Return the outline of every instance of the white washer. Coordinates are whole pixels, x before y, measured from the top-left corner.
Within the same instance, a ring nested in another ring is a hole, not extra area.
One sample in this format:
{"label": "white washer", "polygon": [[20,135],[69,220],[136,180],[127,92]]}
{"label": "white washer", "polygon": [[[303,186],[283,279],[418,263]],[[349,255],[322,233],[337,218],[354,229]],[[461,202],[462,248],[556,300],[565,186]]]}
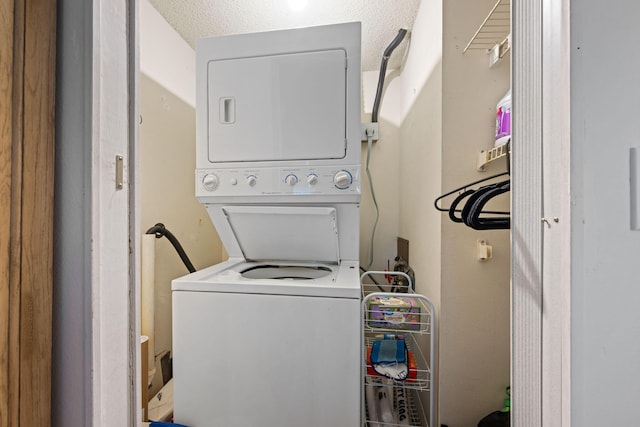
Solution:
{"label": "white washer", "polygon": [[196,195],[206,208],[229,255],[229,260],[173,281],[173,335],[174,421],[193,427],[272,427],[327,426],[355,427],[361,424],[361,363],[359,251],[360,153],[360,23],[221,37],[197,41]]}
{"label": "white washer", "polygon": [[238,250],[230,260],[173,281],[174,404],[176,421],[192,427],[209,426],[274,426],[283,427],[306,426],[357,426],[360,422],[360,301],[359,266],[357,261],[339,259],[338,207],[348,217],[351,210],[342,206],[216,206],[207,207],[224,213],[227,226],[223,234],[234,236],[234,243],[227,246]]}
{"label": "white washer", "polygon": [[[360,377],[359,303],[358,268],[357,263],[343,263],[339,266],[327,264],[290,264],[310,266],[312,275],[322,268],[330,269],[326,277],[311,279],[250,279],[242,276],[242,272],[266,264],[229,261],[198,272],[187,279],[174,282],[173,310],[179,314],[174,317],[174,401],[176,421],[192,427],[211,426],[355,426],[360,424]],[[277,269],[283,269],[283,264],[279,263]]]}

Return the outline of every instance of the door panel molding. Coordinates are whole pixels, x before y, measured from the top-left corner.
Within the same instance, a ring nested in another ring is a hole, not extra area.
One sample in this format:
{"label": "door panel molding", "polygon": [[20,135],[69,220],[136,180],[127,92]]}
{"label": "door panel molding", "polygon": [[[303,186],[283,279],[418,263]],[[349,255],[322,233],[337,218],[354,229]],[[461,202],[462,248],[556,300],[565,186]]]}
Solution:
{"label": "door panel molding", "polygon": [[12,160],[13,116],[12,112],[13,84],[13,26],[14,7],[13,0],[0,0],[0,169],[0,426],[4,427],[10,425],[9,414],[9,398],[11,385],[15,383],[10,380],[10,318],[10,294],[11,236]]}
{"label": "door panel molding", "polygon": [[53,183],[55,128],[54,110],[55,102],[56,1],[1,0],[0,63],[0,185],[0,259],[2,263],[0,289],[0,377],[0,427],[43,426],[51,425],[51,354],[52,340],[51,317],[52,310],[53,226]]}
{"label": "door panel molding", "polygon": [[512,95],[513,101],[512,130],[514,143],[512,149],[512,285],[512,382],[511,387],[513,399],[512,425],[519,427],[542,427],[542,330],[542,212],[542,48],[541,41],[542,19],[542,0],[522,0],[512,3]]}
{"label": "door panel molding", "polygon": [[571,221],[569,192],[570,148],[569,0],[524,0],[512,3],[513,25],[513,121],[512,226],[512,384],[513,400],[512,425],[519,427],[551,427],[570,426],[570,351],[571,250],[570,243]]}

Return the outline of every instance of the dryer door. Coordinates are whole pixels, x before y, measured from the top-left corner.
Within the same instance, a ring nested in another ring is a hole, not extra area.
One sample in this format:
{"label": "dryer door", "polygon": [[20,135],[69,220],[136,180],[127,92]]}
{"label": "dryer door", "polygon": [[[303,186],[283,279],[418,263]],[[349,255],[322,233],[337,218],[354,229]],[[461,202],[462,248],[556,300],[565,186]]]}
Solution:
{"label": "dryer door", "polygon": [[213,60],[208,63],[208,157],[212,163],[260,161],[335,159],[344,158],[346,153],[346,53],[343,49],[330,50],[219,60]]}

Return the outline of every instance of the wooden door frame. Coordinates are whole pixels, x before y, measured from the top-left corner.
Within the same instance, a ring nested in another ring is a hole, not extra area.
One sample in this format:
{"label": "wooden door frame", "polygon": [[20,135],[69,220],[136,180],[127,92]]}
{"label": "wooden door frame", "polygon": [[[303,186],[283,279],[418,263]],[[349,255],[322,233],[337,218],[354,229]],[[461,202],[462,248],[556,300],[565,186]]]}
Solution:
{"label": "wooden door frame", "polygon": [[50,425],[51,417],[52,293],[53,289],[53,219],[55,114],[56,1],[1,0],[0,62],[0,175],[0,303],[0,426]]}
{"label": "wooden door frame", "polygon": [[13,117],[13,91],[14,81],[13,77],[14,25],[14,2],[10,0],[1,0],[0,5],[0,77],[1,81],[0,86],[0,264],[0,394],[0,426],[5,427],[9,425],[16,412],[10,397],[15,395],[15,386],[17,382],[11,378],[11,373],[9,360],[10,356],[9,350],[13,340],[10,336],[10,320],[15,316],[10,311],[11,303],[11,250],[12,176]]}

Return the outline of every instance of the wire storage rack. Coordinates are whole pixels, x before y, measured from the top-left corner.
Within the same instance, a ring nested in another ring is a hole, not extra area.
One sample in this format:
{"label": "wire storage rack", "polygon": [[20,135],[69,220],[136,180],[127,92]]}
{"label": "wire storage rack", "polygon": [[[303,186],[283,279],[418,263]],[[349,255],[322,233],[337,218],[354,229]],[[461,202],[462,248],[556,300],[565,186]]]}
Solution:
{"label": "wire storage rack", "polygon": [[[436,389],[432,367],[436,350],[435,331],[435,310],[433,304],[426,296],[414,293],[411,278],[403,272],[369,271],[361,275],[362,297],[362,309],[363,387],[362,412],[363,426],[373,427],[402,426],[427,427],[434,426],[435,413],[434,404]],[[406,363],[400,365],[400,372],[406,367],[406,373],[395,379],[382,371],[370,361],[374,342],[387,339],[403,340],[406,347]],[[393,287],[393,292],[385,292],[381,285],[376,284],[373,276],[391,277],[402,276],[405,287]],[[364,283],[368,276],[375,284]]]}
{"label": "wire storage rack", "polygon": [[[511,31],[510,22],[511,0],[497,0],[497,1],[487,16],[463,50],[463,53],[471,49],[479,49],[488,50],[497,45],[504,44],[509,37]],[[505,47],[506,49],[510,49],[510,40]]]}

